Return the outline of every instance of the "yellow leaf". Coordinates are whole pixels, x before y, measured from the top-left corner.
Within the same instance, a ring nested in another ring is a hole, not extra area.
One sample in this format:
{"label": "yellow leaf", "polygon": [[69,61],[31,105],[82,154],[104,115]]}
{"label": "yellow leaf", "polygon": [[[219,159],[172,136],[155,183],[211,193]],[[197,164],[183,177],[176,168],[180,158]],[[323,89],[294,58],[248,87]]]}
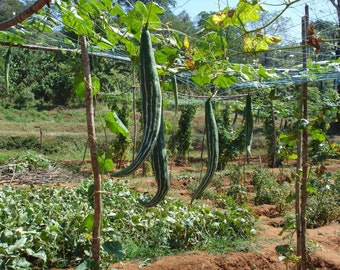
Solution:
{"label": "yellow leaf", "polygon": [[85,233],[85,238],[86,236],[87,240],[91,241],[92,239],[92,235],[88,233]]}
{"label": "yellow leaf", "polygon": [[215,24],[217,26],[221,26],[221,25],[228,16],[228,13],[224,12],[221,12],[217,13],[212,16],[212,20],[213,24]]}
{"label": "yellow leaf", "polygon": [[187,36],[185,36],[184,41],[184,46],[186,50],[189,50],[190,49],[190,45],[189,40]]}
{"label": "yellow leaf", "polygon": [[265,35],[265,41],[269,44],[276,44],[282,41],[282,37],[277,35]]}
{"label": "yellow leaf", "polygon": [[252,39],[250,37],[246,36],[245,36],[243,40],[243,52],[251,52],[253,48],[252,43]]}

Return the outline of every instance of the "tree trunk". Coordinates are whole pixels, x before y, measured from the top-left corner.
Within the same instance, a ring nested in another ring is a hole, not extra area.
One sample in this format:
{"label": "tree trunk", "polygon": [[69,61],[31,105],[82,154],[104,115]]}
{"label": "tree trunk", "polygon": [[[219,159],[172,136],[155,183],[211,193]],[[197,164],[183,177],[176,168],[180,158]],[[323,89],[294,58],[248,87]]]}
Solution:
{"label": "tree trunk", "polygon": [[82,58],[83,71],[85,80],[86,102],[86,113],[87,123],[88,141],[90,150],[91,158],[92,169],[94,180],[94,219],[92,237],[92,257],[95,262],[95,269],[99,269],[100,265],[100,228],[102,207],[101,188],[101,182],[99,166],[98,161],[98,154],[97,150],[95,129],[94,116],[94,103],[92,91],[92,86],[90,64],[89,56],[88,54],[86,38],[82,36],[78,39],[80,39]]}

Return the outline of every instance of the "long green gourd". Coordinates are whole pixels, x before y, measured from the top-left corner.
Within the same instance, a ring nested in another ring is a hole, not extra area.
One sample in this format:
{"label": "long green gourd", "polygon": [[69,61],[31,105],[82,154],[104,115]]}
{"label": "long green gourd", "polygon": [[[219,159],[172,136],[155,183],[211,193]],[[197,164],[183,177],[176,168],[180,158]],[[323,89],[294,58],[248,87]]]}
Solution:
{"label": "long green gourd", "polygon": [[9,93],[9,89],[10,85],[9,78],[10,62],[11,56],[11,47],[9,47],[5,56],[5,85],[7,93]]}
{"label": "long green gourd", "polygon": [[246,98],[245,115],[245,128],[246,134],[245,138],[246,142],[246,151],[247,157],[250,157],[251,155],[251,147],[253,135],[253,118],[254,120],[253,112],[252,99],[250,94],[248,94]]}
{"label": "long green gourd", "polygon": [[154,197],[147,201],[143,199],[139,200],[140,204],[146,207],[150,207],[154,206],[158,204],[163,200],[167,193],[170,187],[170,179],[169,174],[167,157],[165,140],[163,118],[161,124],[161,125],[157,140],[152,152],[151,157],[152,165],[157,185],[157,191]]}
{"label": "long green gourd", "polygon": [[162,101],[162,97],[159,79],[156,67],[156,64],[152,47],[150,34],[146,26],[142,29],[140,52],[140,76],[142,103],[142,113],[144,128],[143,136],[141,146],[136,156],[129,166],[111,175],[114,177],[118,177],[127,175],[132,173],[141,166],[144,161],[148,158],[152,151],[156,142],[160,128],[161,122]]}
{"label": "long green gourd", "polygon": [[200,197],[206,188],[213,178],[218,166],[219,151],[218,136],[218,130],[216,122],[212,105],[211,98],[209,98],[205,104],[205,120],[207,141],[208,155],[208,159],[207,170],[200,184],[197,189],[193,192],[191,203],[196,199]]}

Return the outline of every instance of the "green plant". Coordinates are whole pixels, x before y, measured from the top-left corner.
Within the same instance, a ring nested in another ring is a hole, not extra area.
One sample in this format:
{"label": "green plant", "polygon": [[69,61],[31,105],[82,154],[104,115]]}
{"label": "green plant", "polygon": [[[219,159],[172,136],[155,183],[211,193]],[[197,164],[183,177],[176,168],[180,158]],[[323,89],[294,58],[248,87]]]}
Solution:
{"label": "green plant", "polygon": [[170,137],[169,142],[169,147],[175,157],[183,162],[187,162],[188,153],[191,147],[192,140],[191,136],[192,132],[192,122],[197,109],[195,104],[191,103],[187,103],[184,105],[180,106],[181,114],[178,125],[178,130]]}
{"label": "green plant", "polygon": [[[120,133],[109,143],[109,147],[106,142],[104,150],[107,154],[108,151],[112,157],[112,159],[116,164],[116,168],[121,168],[123,164],[123,161],[127,158],[132,142],[131,138],[125,134]],[[111,110],[117,113],[119,118],[127,129],[131,126],[131,112],[133,109],[131,96],[125,93],[124,98],[116,98],[112,100]],[[105,149],[108,147],[109,149]]]}
{"label": "green plant", "polygon": [[219,151],[218,144],[218,131],[215,119],[214,112],[212,105],[211,98],[209,98],[205,104],[205,128],[207,136],[208,157],[208,161],[207,170],[205,174],[202,179],[201,183],[192,195],[191,203],[196,199],[200,197],[202,193],[206,188],[213,178],[218,166]]}
{"label": "green plant", "polygon": [[216,118],[216,122],[218,127],[219,147],[219,162],[218,169],[221,170],[225,169],[227,163],[233,160],[237,155],[240,149],[233,143],[236,137],[236,133],[232,126],[230,122],[230,107],[229,103],[226,103],[225,108],[217,111]]}
{"label": "green plant", "polygon": [[295,264],[299,262],[300,258],[296,256],[295,251],[295,249],[290,245],[287,244],[283,245],[279,245],[275,247],[276,252],[279,254],[279,260],[284,262],[286,266],[286,270],[290,269],[289,268],[289,263],[291,262]]}
{"label": "green plant", "polygon": [[226,193],[227,196],[231,197],[234,201],[240,205],[241,205],[247,201],[247,190],[245,186],[242,182],[244,178],[244,176],[241,170],[240,166],[234,164],[230,170],[230,185],[227,190]]}
{"label": "green plant", "polygon": [[307,221],[307,227],[311,228],[315,228],[323,226],[328,224],[333,221],[338,220],[340,217],[339,208],[340,196],[338,184],[339,184],[339,177],[328,172],[320,175],[314,175],[309,178],[309,184],[307,190],[309,196],[307,202],[307,211],[306,215]]}
{"label": "green plant", "polygon": [[292,192],[289,183],[285,182],[281,184],[277,182],[273,175],[267,171],[262,169],[255,169],[255,170],[252,176],[251,183],[254,187],[255,192],[255,196],[254,201],[255,205],[268,204],[272,204],[276,205],[277,209],[280,213],[285,212],[288,208],[289,205],[292,201]]}

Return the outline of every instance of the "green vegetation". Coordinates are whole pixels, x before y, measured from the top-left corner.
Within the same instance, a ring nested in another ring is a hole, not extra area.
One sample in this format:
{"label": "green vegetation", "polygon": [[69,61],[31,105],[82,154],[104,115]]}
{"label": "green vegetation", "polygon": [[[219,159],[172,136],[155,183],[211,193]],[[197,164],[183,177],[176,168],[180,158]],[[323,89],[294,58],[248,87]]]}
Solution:
{"label": "green vegetation", "polygon": [[[231,241],[246,241],[249,237],[255,221],[254,217],[249,209],[235,205],[219,210],[203,205],[195,205],[190,208],[182,202],[173,200],[166,200],[161,206],[154,208],[144,208],[138,204],[138,194],[122,182],[105,181],[103,189],[104,197],[103,225],[102,230],[104,242],[103,247],[119,241],[123,248],[112,254],[104,252],[103,257],[107,263],[116,261],[123,258],[128,259],[154,258],[191,249],[215,251],[211,249],[217,239],[220,246],[228,246]],[[51,267],[69,267],[80,263],[90,258],[90,247],[92,210],[90,193],[92,181],[87,180],[71,189],[58,186],[46,187],[24,187],[14,188],[8,185],[4,186],[0,191],[0,204],[1,212],[0,217],[3,222],[0,226],[0,268],[5,269],[18,269],[38,266],[44,269]]]}

